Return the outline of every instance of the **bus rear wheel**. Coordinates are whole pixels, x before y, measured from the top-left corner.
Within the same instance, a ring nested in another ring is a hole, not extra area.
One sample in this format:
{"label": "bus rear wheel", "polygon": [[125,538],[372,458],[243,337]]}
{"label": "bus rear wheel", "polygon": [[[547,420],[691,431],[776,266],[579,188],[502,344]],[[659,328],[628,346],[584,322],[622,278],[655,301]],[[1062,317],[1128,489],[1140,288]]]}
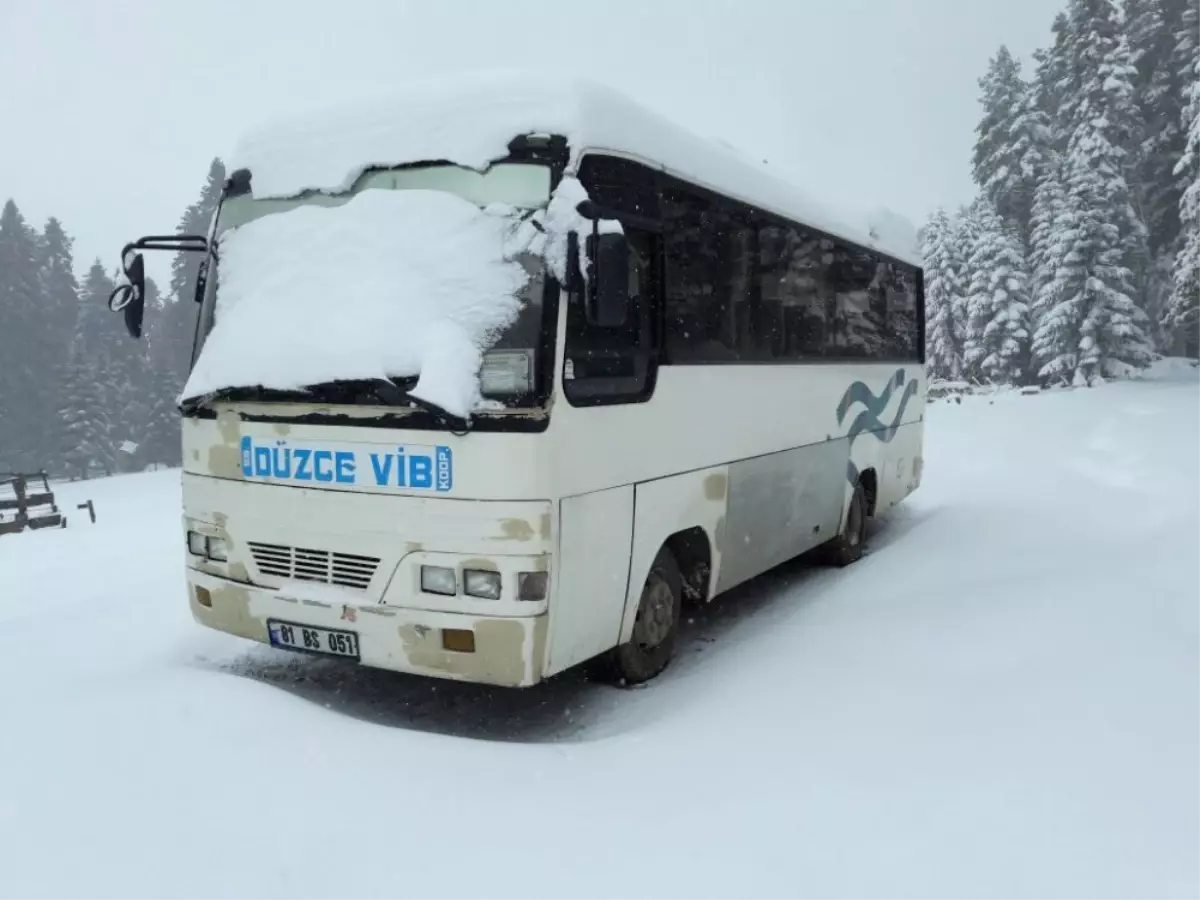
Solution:
{"label": "bus rear wheel", "polygon": [[842,533],[825,545],[825,558],[830,564],[841,567],[847,566],[861,558],[865,546],[868,511],[868,502],[864,486],[859,482],[855,487],[848,508]]}
{"label": "bus rear wheel", "polygon": [[658,553],[651,567],[642,591],[630,641],[611,650],[607,662],[608,675],[614,682],[624,685],[640,684],[657,676],[668,666],[674,654],[681,617],[682,595],[682,577],[676,559],[668,548],[663,547]]}

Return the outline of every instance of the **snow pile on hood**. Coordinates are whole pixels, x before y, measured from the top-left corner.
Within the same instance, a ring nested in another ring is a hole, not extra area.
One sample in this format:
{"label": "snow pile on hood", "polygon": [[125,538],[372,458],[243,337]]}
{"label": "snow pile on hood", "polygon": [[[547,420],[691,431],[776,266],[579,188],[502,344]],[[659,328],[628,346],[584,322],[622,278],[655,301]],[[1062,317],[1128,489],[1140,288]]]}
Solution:
{"label": "snow pile on hood", "polygon": [[226,233],[220,241],[216,322],[182,394],[184,398],[202,396],[226,387],[257,385],[290,391],[326,381],[420,375],[412,395],[465,418],[479,401],[478,372],[487,338],[516,319],[528,275],[518,258],[525,249],[518,220],[441,191],[397,190],[365,190],[341,206],[304,206],[259,218]]}
{"label": "snow pile on hood", "polygon": [[[588,195],[577,179],[563,178],[545,210],[526,215],[498,203],[482,209],[454,195],[440,191],[367,189],[340,206],[301,206],[253,220],[226,233],[220,240],[216,321],[181,398],[199,397],[229,387],[253,386],[294,391],[326,381],[419,376],[411,395],[465,419],[481,405],[478,376],[483,354],[496,334],[516,320],[531,266],[544,264],[562,282],[566,278],[568,233],[590,234],[592,226],[575,208]],[[599,222],[600,232],[620,231],[619,222]]]}

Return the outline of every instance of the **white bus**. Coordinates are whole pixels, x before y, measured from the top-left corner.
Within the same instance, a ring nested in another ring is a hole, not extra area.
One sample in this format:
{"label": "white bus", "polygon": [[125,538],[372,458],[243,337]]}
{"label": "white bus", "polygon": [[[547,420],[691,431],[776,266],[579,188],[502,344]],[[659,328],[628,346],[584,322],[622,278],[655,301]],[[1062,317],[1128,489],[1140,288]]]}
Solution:
{"label": "white bus", "polygon": [[683,602],[704,602],[814,547],[841,566],[862,555],[867,522],[915,490],[921,482],[925,378],[922,271],[915,250],[836,222],[791,186],[724,146],[700,139],[608,89],[575,82],[557,86],[498,78],[415,89],[392,102],[294,119],[253,134],[241,143],[208,236],[143,237],[122,252],[125,275],[110,301],[136,338],[142,330],[143,248],[202,252],[193,375],[181,397],[186,578],[191,612],[202,625],[283,648],[346,657],[372,667],[508,686],[528,686],[582,663],[598,663],[620,684],[643,682],[665,670],[675,650]]}

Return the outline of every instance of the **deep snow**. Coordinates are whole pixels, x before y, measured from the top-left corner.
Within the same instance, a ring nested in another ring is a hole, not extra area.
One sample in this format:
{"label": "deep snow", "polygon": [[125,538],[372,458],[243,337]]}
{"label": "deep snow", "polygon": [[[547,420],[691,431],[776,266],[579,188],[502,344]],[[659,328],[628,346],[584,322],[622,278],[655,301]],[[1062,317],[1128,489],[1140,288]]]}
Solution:
{"label": "deep snow", "polygon": [[190,621],[183,593],[177,471],[63,486],[65,500],[95,499],[98,523],[76,512],[68,530],[0,538],[0,788],[0,892],[7,895],[174,896],[1194,896],[1200,889],[1198,611],[1200,389],[1193,370],[1172,382],[1123,383],[1056,393],[940,400],[930,406],[925,485],[875,529],[868,557],[842,572],[796,561],[734,592],[696,616],[675,666],[648,688],[624,693],[571,676],[525,692],[454,685],[301,658],[204,630]]}

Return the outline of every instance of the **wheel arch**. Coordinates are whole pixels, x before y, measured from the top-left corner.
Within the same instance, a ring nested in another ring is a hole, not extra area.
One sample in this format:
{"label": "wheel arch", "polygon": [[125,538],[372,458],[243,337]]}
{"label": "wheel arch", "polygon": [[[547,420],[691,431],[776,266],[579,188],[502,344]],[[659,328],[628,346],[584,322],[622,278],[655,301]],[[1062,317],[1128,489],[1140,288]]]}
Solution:
{"label": "wheel arch", "polygon": [[728,466],[722,466],[637,485],[628,585],[618,644],[630,640],[642,590],[654,559],[663,547],[669,549],[678,564],[685,583],[685,600],[704,602],[712,598],[720,565],[720,533],[724,526],[728,488]]}

